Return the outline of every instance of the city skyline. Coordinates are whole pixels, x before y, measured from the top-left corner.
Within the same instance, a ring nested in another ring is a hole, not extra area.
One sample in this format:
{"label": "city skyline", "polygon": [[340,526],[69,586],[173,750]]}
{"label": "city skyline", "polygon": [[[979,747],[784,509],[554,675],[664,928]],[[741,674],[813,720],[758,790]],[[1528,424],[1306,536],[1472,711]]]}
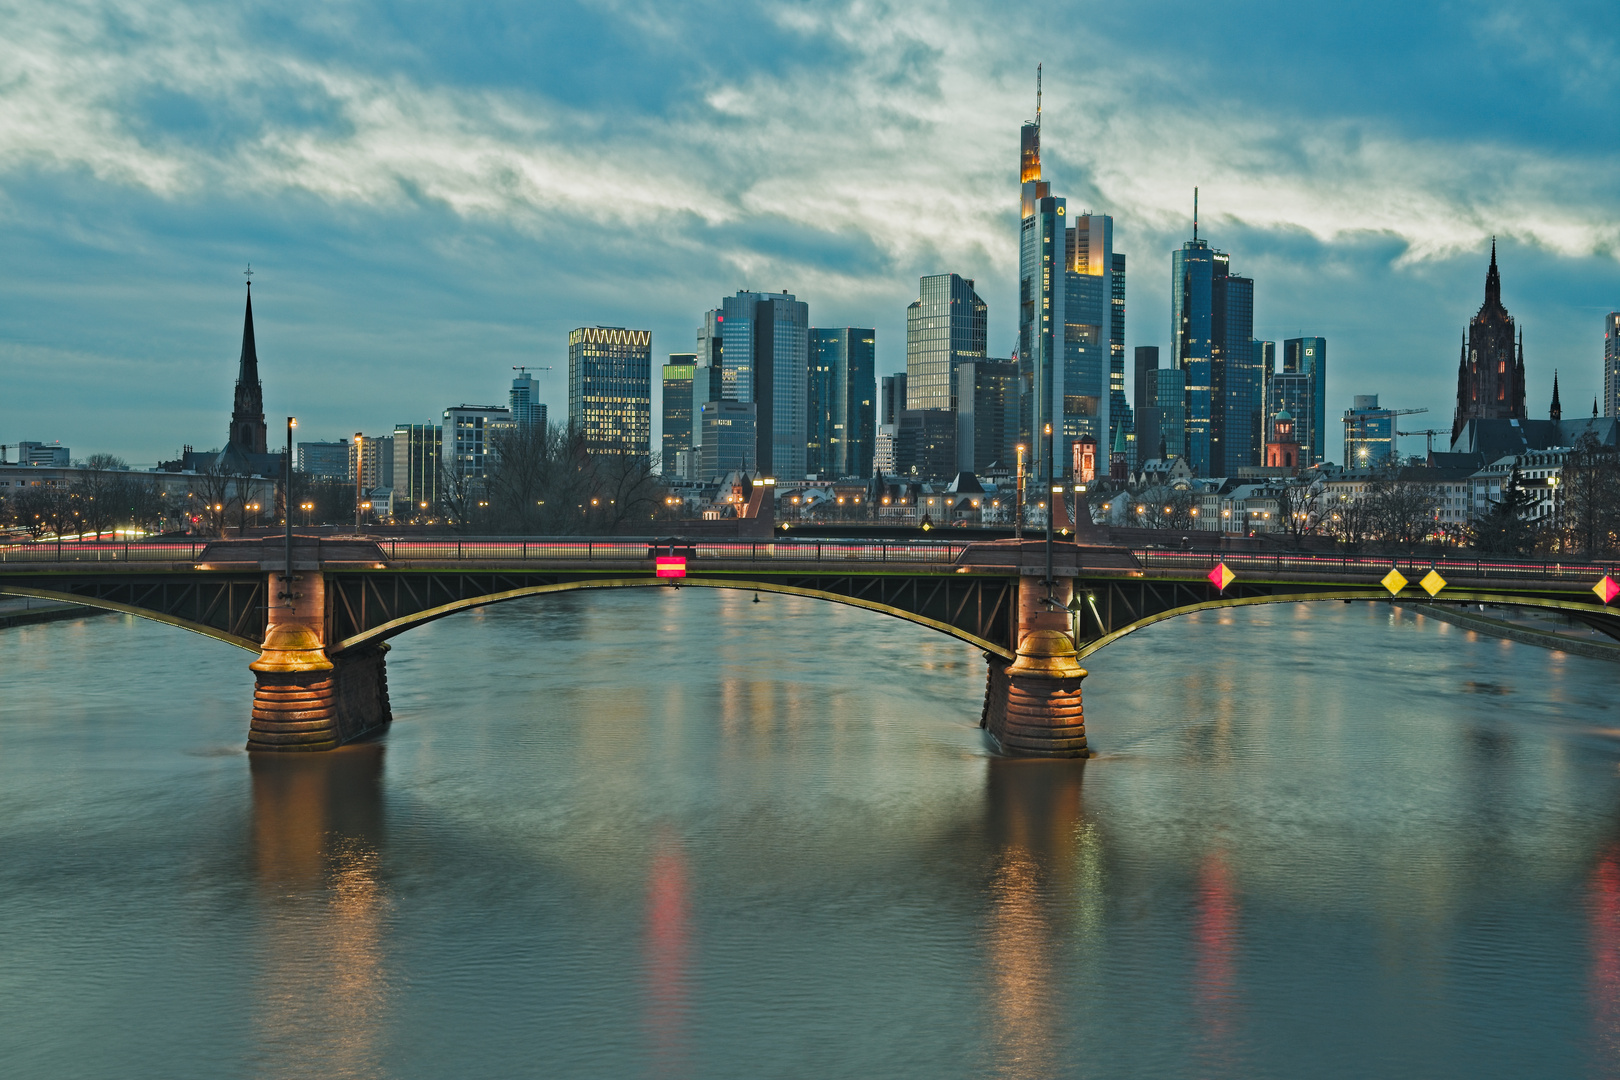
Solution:
{"label": "city skyline", "polygon": [[[1112,216],[1115,248],[1133,259],[1124,348],[1169,345],[1168,255],[1190,232],[1191,188],[1202,188],[1201,232],[1257,281],[1254,335],[1272,341],[1314,333],[1333,340],[1326,412],[1335,416],[1358,393],[1440,414],[1452,405],[1457,324],[1474,308],[1492,233],[1497,235],[1506,302],[1526,334],[1528,415],[1544,417],[1555,367],[1571,415],[1602,391],[1602,317],[1620,306],[1614,195],[1598,133],[1618,91],[1594,78],[1602,49],[1569,44],[1587,9],[1567,5],[1526,20],[1498,8],[1456,18],[1371,11],[1370,30],[1402,29],[1386,55],[1333,45],[1318,52],[1314,88],[1297,85],[1280,64],[1291,34],[1334,36],[1331,18],[1288,13],[1254,43],[1257,62],[1220,82],[1139,16],[1107,15],[1095,28],[1121,59],[1108,77],[1028,27],[990,28],[976,12],[944,8],[932,21],[880,14],[749,16],[738,32],[755,53],[731,50],[684,73],[667,62],[643,64],[626,87],[608,76],[668,47],[659,34],[695,28],[696,16],[671,8],[664,31],[637,19],[604,35],[605,17],[585,10],[548,17],[553,35],[600,34],[604,53],[539,76],[493,36],[526,26],[503,16],[481,31],[448,16],[439,36],[416,34],[408,57],[377,14],[354,8],[328,26],[249,15],[204,21],[153,6],[135,29],[96,13],[28,12],[0,56],[32,73],[3,92],[14,113],[36,118],[0,136],[9,304],[0,309],[0,440],[41,439],[151,462],[212,441],[235,375],[242,266],[254,263],[266,415],[296,414],[315,439],[432,420],[447,404],[504,397],[511,366],[539,367],[539,396],[561,417],[568,329],[594,324],[649,327],[654,357],[688,350],[702,312],[736,290],[793,292],[813,306],[817,325],[874,327],[879,377],[904,368],[905,311],[920,276],[950,272],[975,279],[988,307],[988,353],[1007,355],[1016,334],[1016,212],[1007,208],[1020,122],[1031,119],[1033,62],[1045,60],[1042,163],[1073,208]],[[614,159],[611,208],[576,193],[572,178],[604,167]],[[308,107],[273,106],[250,82],[299,90]],[[108,62],[69,85],[80,52]],[[474,79],[460,59],[481,50],[494,58]],[[925,47],[902,61],[891,35]],[[548,51],[534,25],[521,41]],[[636,251],[634,288],[620,280]],[[515,169],[505,181],[479,159]]]}

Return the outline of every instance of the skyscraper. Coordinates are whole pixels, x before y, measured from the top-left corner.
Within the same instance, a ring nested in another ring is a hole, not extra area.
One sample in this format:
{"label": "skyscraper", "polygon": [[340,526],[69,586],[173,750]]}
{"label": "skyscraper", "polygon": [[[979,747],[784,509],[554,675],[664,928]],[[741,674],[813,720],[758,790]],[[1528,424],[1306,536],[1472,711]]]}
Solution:
{"label": "skyscraper", "polygon": [[698,420],[703,433],[699,458],[699,474],[696,479],[707,482],[720,478],[730,471],[739,469],[751,471],[757,468],[756,456],[758,441],[756,426],[757,407],[754,403],[725,400],[714,400],[702,404]]}
{"label": "skyscraper", "polygon": [[697,369],[697,355],[693,353],[671,353],[662,373],[661,467],[663,476],[667,478],[682,476],[680,455],[693,449],[694,396],[692,383]]}
{"label": "skyscraper", "polygon": [[1522,333],[1515,352],[1515,323],[1502,304],[1500,280],[1493,238],[1490,263],[1487,274],[1484,303],[1469,324],[1459,360],[1457,401],[1452,438],[1455,445],[1467,421],[1478,419],[1526,419]]}
{"label": "skyscraper", "polygon": [[895,425],[898,421],[898,414],[906,408],[907,376],[903,371],[890,376],[884,376],[881,381],[879,404],[879,424],[884,425]]}
{"label": "skyscraper", "polygon": [[1326,342],[1324,337],[1303,337],[1284,340],[1282,369],[1284,373],[1305,375],[1310,381],[1309,408],[1303,410],[1292,405],[1287,406],[1294,417],[1294,432],[1300,445],[1305,464],[1312,465],[1325,461],[1326,411]]}
{"label": "skyscraper", "polygon": [[1610,312],[1605,318],[1603,414],[1608,417],[1620,417],[1620,312]]}
{"label": "skyscraper", "polygon": [[[1068,245],[1066,200],[1050,195],[1050,184],[1043,179],[1040,153],[1041,111],[1038,73],[1036,121],[1022,125],[1020,167],[1019,327],[1018,352],[1021,380],[1020,441],[1030,446],[1033,477],[1060,476],[1061,463],[1066,459],[1063,443],[1064,349],[1067,324],[1066,314]],[[1052,425],[1052,438],[1045,436],[1047,425]],[[1029,489],[1039,493],[1039,483]]]}
{"label": "skyscraper", "polygon": [[1159,434],[1155,410],[1157,406],[1157,379],[1155,373],[1159,367],[1159,348],[1155,346],[1137,346],[1134,351],[1134,379],[1132,392],[1138,461],[1147,461],[1157,456]]}
{"label": "skyscraper", "polygon": [[908,306],[906,350],[907,398],[904,409],[955,409],[955,372],[961,361],[983,359],[986,355],[987,306],[974,290],[974,281],[953,273],[921,277],[918,300]]}
{"label": "skyscraper", "polygon": [[597,454],[650,454],[650,331],[600,326],[571,330],[569,337],[569,425],[583,434],[586,450]]}
{"label": "skyscraper", "polygon": [[514,423],[520,427],[537,427],[543,431],[547,423],[547,407],[538,398],[538,381],[520,366],[509,393],[509,408]]}
{"label": "skyscraper", "polygon": [[723,300],[723,357],[727,399],[756,404],[757,468],[767,475],[802,479],[806,471],[808,352],[808,306],[788,293],[766,294],[741,291]]}
{"label": "skyscraper", "polygon": [[1186,370],[1176,368],[1161,368],[1152,373],[1155,383],[1154,425],[1157,432],[1157,441],[1148,456],[1157,458],[1184,457],[1188,456]]}
{"label": "skyscraper", "polygon": [[1109,344],[1110,355],[1109,394],[1110,446],[1120,447],[1122,436],[1127,467],[1134,467],[1138,459],[1138,448],[1135,416],[1125,393],[1125,349],[1126,255],[1116,252],[1111,255],[1110,281],[1111,285]]}
{"label": "skyscraper", "polygon": [[983,474],[993,467],[1010,469],[1015,467],[1015,447],[1018,430],[1019,366],[1010,360],[987,359],[962,363],[958,368],[957,411],[957,470]]}
{"label": "skyscraper", "polygon": [[1355,395],[1351,409],[1344,412],[1344,465],[1354,468],[1382,468],[1396,463],[1396,414],[1394,410],[1379,408],[1378,395]]}
{"label": "skyscraper", "polygon": [[[1112,218],[1106,215],[1082,214],[1074,216],[1064,235],[1065,264],[1063,277],[1067,293],[1064,308],[1062,395],[1054,398],[1054,405],[1061,403],[1063,444],[1088,434],[1101,446],[1111,446],[1113,394],[1112,389],[1112,337],[1115,254],[1112,250]],[[1123,340],[1120,342],[1119,398],[1123,405]],[[1071,456],[1062,449],[1053,460],[1059,471]],[[1123,263],[1118,268],[1121,287],[1123,283]]]}
{"label": "skyscraper", "polygon": [[[442,435],[439,425],[396,424],[393,435],[395,510],[396,518],[434,517],[438,504]],[[398,507],[409,507],[408,512],[401,514]]]}
{"label": "skyscraper", "polygon": [[810,332],[810,358],[806,472],[841,477],[870,477],[876,429],[875,330],[868,328],[813,328]]}
{"label": "skyscraper", "polygon": [[[703,430],[701,420],[703,403],[725,399],[726,395],[723,362],[723,310],[711,309],[705,313],[703,325],[697,331],[696,365],[690,386],[692,475],[700,468]],[[666,471],[679,461],[665,460]]]}
{"label": "skyscraper", "polygon": [[1260,374],[1253,345],[1253,280],[1229,274],[1229,257],[1198,238],[1195,196],[1194,236],[1172,255],[1172,333],[1174,366],[1186,373],[1186,436],[1188,463],[1197,475],[1229,475],[1240,467],[1258,464],[1262,447],[1262,408]]}

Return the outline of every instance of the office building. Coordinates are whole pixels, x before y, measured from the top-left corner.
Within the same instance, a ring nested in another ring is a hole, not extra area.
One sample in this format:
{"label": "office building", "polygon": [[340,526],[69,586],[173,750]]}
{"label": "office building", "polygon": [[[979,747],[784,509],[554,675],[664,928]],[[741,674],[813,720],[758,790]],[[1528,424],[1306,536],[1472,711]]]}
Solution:
{"label": "office building", "polygon": [[698,421],[702,431],[698,481],[711,482],[734,470],[754,471],[757,467],[757,406],[752,402],[717,400],[701,404]]}
{"label": "office building", "polygon": [[957,413],[948,409],[904,410],[900,413],[894,438],[895,471],[898,475],[941,480],[954,477],[957,473],[956,429]]}
{"label": "office building", "polygon": [[[1055,408],[1061,405],[1063,438],[1057,441],[1064,446],[1083,435],[1106,447],[1114,424],[1112,385],[1113,268],[1116,261],[1112,248],[1112,219],[1106,215],[1082,214],[1074,216],[1065,232],[1065,284],[1062,392],[1053,398]],[[1123,325],[1120,321],[1120,400],[1123,405]],[[1072,457],[1061,445],[1054,460],[1061,467]],[[1121,260],[1118,277],[1123,288],[1123,265]]]}
{"label": "office building", "polygon": [[347,445],[349,450],[344,479],[351,484],[357,480],[356,463],[363,467],[359,477],[362,488],[367,491],[380,487],[392,487],[393,459],[393,436],[370,436],[358,435],[355,441]]}
{"label": "office building", "polygon": [[722,302],[723,365],[726,399],[756,404],[756,467],[765,475],[801,479],[806,471],[809,341],[808,306],[788,293],[766,294],[740,291]]}
{"label": "office building", "polygon": [[1157,439],[1153,448],[1142,451],[1150,458],[1155,457],[1161,459],[1184,458],[1188,455],[1186,370],[1174,368],[1161,368],[1153,372],[1154,405],[1151,411]]}
{"label": "office building", "polygon": [[987,306],[974,290],[974,281],[953,273],[921,277],[919,287],[919,299],[908,306],[906,350],[906,409],[955,409],[955,372],[963,360],[983,359],[987,354]]}
{"label": "office building", "polygon": [[[701,408],[705,402],[725,399],[725,374],[723,364],[723,310],[711,309],[705,313],[703,325],[699,327],[696,337],[695,368],[690,387],[690,405],[692,419],[690,469],[686,471],[695,475],[701,464],[701,443],[702,439]],[[665,460],[665,470],[669,470],[670,462]]]}
{"label": "office building", "polygon": [[1611,312],[1605,316],[1603,384],[1603,404],[1602,409],[1604,417],[1620,417],[1620,312]]}
{"label": "office building", "polygon": [[332,441],[307,441],[297,443],[296,470],[314,479],[347,480],[350,474],[350,447],[347,440]]}
{"label": "office building", "polygon": [[[1048,475],[1048,466],[1055,461],[1050,475],[1058,475],[1067,456],[1063,444],[1064,344],[1067,323],[1066,316],[1068,248],[1066,200],[1051,195],[1049,183],[1042,178],[1040,147],[1041,122],[1038,91],[1036,121],[1022,125],[1020,159],[1021,192],[1020,207],[1018,357],[1021,379],[1020,441],[1030,446],[1032,475],[1038,480]],[[1053,426],[1050,439],[1045,434],[1048,424]]]}
{"label": "office building", "polygon": [[693,450],[694,406],[693,381],[697,371],[697,355],[693,353],[670,353],[668,362],[663,367],[662,378],[661,471],[666,478],[684,477],[679,467],[681,455]]}
{"label": "office building", "polygon": [[509,409],[514,424],[519,427],[534,427],[544,431],[548,418],[546,405],[539,400],[537,380],[520,366],[509,393]]}
{"label": "office building", "polygon": [[831,477],[870,477],[876,430],[875,330],[868,328],[813,328],[810,332],[810,365],[808,385],[806,473]]}
{"label": "office building", "polygon": [[1282,371],[1287,374],[1305,375],[1310,380],[1310,407],[1305,411],[1289,406],[1295,422],[1294,430],[1307,466],[1326,461],[1325,452],[1327,425],[1326,398],[1327,377],[1326,366],[1326,342],[1324,337],[1302,337],[1285,340],[1283,344]]}
{"label": "office building", "polygon": [[512,430],[515,425],[509,410],[500,406],[463,405],[445,409],[442,415],[442,432],[441,455],[447,475],[461,481],[485,479],[497,453],[496,438],[499,433]]}
{"label": "office building", "polygon": [[396,517],[432,517],[436,515],[440,490],[442,439],[440,426],[428,424],[396,424],[393,436],[394,462],[392,484]]}
{"label": "office building", "polygon": [[1353,407],[1344,413],[1344,465],[1353,468],[1381,468],[1394,465],[1396,458],[1396,411],[1378,408],[1378,395],[1358,395],[1353,398]]}
{"label": "office building", "polygon": [[58,443],[46,443],[35,441],[23,441],[17,444],[18,456],[18,464],[31,466],[65,468],[71,465],[71,455],[70,448],[62,446]]}
{"label": "office building", "polygon": [[1239,468],[1259,464],[1263,423],[1261,374],[1253,345],[1253,281],[1230,273],[1229,256],[1209,247],[1207,241],[1198,238],[1195,209],[1194,236],[1172,255],[1172,364],[1186,373],[1186,437],[1188,461],[1196,476],[1231,475]]}
{"label": "office building", "polygon": [[1268,426],[1274,427],[1277,415],[1288,412],[1291,418],[1290,434],[1300,447],[1300,463],[1304,468],[1320,462],[1313,457],[1310,439],[1320,433],[1315,426],[1312,412],[1315,404],[1313,376],[1304,372],[1292,372],[1284,370],[1273,374],[1268,383],[1266,409]]}
{"label": "office building", "polygon": [[[1156,456],[1159,436],[1155,412],[1157,384],[1156,372],[1159,368],[1159,348],[1155,346],[1137,346],[1134,351],[1132,399],[1137,451],[1139,460],[1146,461]],[[1132,462],[1133,472],[1136,463]]]}
{"label": "office building", "polygon": [[1493,240],[1483,304],[1469,324],[1462,344],[1458,372],[1458,390],[1452,437],[1455,444],[1469,420],[1526,420],[1522,334],[1515,345],[1515,323],[1502,304],[1500,279]]}
{"label": "office building", "polygon": [[1134,411],[1128,401],[1125,389],[1125,347],[1126,255],[1114,251],[1110,257],[1109,362],[1109,416],[1111,457],[1123,451],[1128,468],[1135,468],[1138,454],[1137,434]]}
{"label": "office building", "polygon": [[907,374],[902,372],[882,378],[880,387],[879,404],[879,424],[892,426],[898,423],[898,414],[906,408]]}
{"label": "office building", "polygon": [[650,454],[651,404],[650,383],[651,331],[599,326],[577,328],[569,334],[569,425],[582,434],[586,451],[595,454]]}
{"label": "office building", "polygon": [[957,471],[982,475],[993,468],[1014,469],[1018,428],[1019,372],[1016,362],[1002,358],[963,362],[958,368],[957,411]]}

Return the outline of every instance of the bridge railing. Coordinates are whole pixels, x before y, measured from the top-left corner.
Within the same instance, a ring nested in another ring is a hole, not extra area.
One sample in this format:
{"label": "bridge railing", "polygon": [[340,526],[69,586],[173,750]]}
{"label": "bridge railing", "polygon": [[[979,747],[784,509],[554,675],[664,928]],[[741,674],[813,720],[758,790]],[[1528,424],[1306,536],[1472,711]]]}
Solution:
{"label": "bridge railing", "polygon": [[0,546],[0,563],[117,562],[196,562],[209,541],[205,540],[185,541],[166,540],[161,541],[107,542],[43,542]]}
{"label": "bridge railing", "polygon": [[651,553],[662,548],[698,561],[824,563],[841,562],[955,563],[969,545],[958,542],[877,542],[810,540],[741,541],[591,540],[545,538],[532,540],[479,539],[443,540],[383,540],[378,542],[388,560],[397,563],[463,561],[540,562],[605,562],[646,561]]}
{"label": "bridge railing", "polygon": [[1432,569],[1447,579],[1572,580],[1594,583],[1605,575],[1620,576],[1620,563],[1569,562],[1505,559],[1472,559],[1449,557],[1364,556],[1298,553],[1187,552],[1140,548],[1132,553],[1146,570],[1170,570],[1189,573],[1212,568],[1219,560],[1236,573],[1283,573],[1291,571],[1366,576],[1377,581],[1393,567],[1414,582]]}
{"label": "bridge railing", "polygon": [[[652,550],[671,544],[655,539],[614,539],[608,540],[553,538],[526,539],[450,538],[438,539],[375,540],[389,561],[408,565],[413,562],[602,562],[647,561]],[[914,541],[875,541],[785,540],[767,541],[674,542],[674,551],[699,561],[822,563],[955,563],[969,545],[962,542]],[[171,541],[34,543],[0,546],[0,563],[71,563],[198,562],[210,541]],[[273,562],[276,548],[272,540],[266,545]]]}

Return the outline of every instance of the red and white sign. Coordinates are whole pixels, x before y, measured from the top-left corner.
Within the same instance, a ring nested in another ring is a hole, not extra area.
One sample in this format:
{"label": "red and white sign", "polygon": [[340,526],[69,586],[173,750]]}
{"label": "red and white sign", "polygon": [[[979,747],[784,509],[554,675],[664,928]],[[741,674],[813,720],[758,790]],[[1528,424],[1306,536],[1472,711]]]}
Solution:
{"label": "red and white sign", "polygon": [[656,556],[655,561],[655,575],[660,578],[684,578],[686,574],[686,558],[682,556]]}

